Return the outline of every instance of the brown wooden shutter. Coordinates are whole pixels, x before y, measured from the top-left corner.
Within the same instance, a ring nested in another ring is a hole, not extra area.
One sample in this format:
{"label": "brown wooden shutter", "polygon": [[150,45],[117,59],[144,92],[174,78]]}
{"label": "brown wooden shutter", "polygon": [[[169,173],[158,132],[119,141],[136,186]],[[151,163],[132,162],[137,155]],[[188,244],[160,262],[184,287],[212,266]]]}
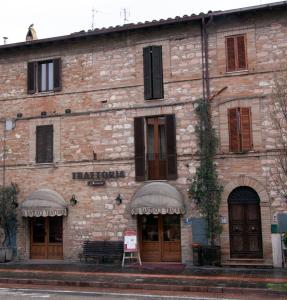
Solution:
{"label": "brown wooden shutter", "polygon": [[227,37],[226,40],[226,50],[227,60],[226,64],[227,66],[227,70],[228,72],[235,71],[236,69],[235,49],[235,38],[233,37]]}
{"label": "brown wooden shutter", "polygon": [[30,94],[34,94],[36,91],[36,62],[29,62],[27,68],[27,93]]}
{"label": "brown wooden shutter", "polygon": [[169,180],[173,180],[177,179],[177,164],[176,143],[176,128],[175,115],[167,115],[166,118],[166,137],[167,165],[167,179]]}
{"label": "brown wooden shutter", "polygon": [[240,147],[239,132],[240,128],[239,127],[238,108],[231,108],[233,109],[228,109],[228,115],[229,135],[229,150],[232,152],[236,152],[240,151]]}
{"label": "brown wooden shutter", "polygon": [[61,59],[59,58],[53,60],[53,65],[54,75],[53,73],[54,79],[54,91],[60,91],[61,89]]}
{"label": "brown wooden shutter", "polygon": [[36,162],[39,163],[48,163],[53,162],[53,125],[46,125],[42,126],[37,126],[36,129]]}
{"label": "brown wooden shutter", "polygon": [[160,99],[164,97],[163,86],[163,75],[162,56],[162,46],[152,46],[152,81],[153,95],[153,99]]}
{"label": "brown wooden shutter", "polygon": [[236,37],[237,50],[238,62],[238,69],[247,69],[246,58],[246,53],[245,40],[245,36],[243,35]]}
{"label": "brown wooden shutter", "polygon": [[145,163],[145,144],[144,123],[144,117],[136,117],[134,120],[134,135],[135,155],[135,177],[136,181],[144,181],[145,179],[145,168],[146,170]]}
{"label": "brown wooden shutter", "polygon": [[149,100],[153,98],[152,88],[153,90],[152,81],[152,54],[151,56],[152,51],[152,47],[150,46],[148,47],[143,48],[143,65],[144,71],[143,69],[144,75],[144,99]]}
{"label": "brown wooden shutter", "polygon": [[241,150],[244,151],[248,151],[252,149],[252,144],[251,117],[251,109],[248,107],[244,107],[240,108],[240,123],[241,129],[240,127],[241,141]]}

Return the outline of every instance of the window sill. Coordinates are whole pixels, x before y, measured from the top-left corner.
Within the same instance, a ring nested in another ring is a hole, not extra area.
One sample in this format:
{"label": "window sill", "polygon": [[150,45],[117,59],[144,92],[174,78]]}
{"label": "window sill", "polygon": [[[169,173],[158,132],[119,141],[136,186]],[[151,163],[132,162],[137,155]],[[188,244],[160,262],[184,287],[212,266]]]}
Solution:
{"label": "window sill", "polygon": [[53,167],[53,168],[57,167],[57,163],[56,162],[42,163],[38,163],[34,162],[33,165],[34,167],[45,168]]}
{"label": "window sill", "polygon": [[250,71],[247,69],[243,69],[241,70],[227,71],[224,73],[227,75],[237,75],[243,73],[247,73]]}
{"label": "window sill", "polygon": [[34,96],[41,97],[54,95],[59,93],[60,91],[51,90],[51,91],[36,92],[32,94],[30,94],[28,93],[29,96]]}

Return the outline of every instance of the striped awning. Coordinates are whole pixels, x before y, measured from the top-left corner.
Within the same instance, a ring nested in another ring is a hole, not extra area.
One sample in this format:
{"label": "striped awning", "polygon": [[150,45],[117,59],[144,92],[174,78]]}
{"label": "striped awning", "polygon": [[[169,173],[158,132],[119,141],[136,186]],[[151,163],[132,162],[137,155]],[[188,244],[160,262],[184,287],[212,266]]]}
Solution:
{"label": "striped awning", "polygon": [[23,217],[40,217],[67,216],[67,205],[65,201],[57,192],[47,189],[41,189],[31,193],[23,202],[20,206],[21,213]]}
{"label": "striped awning", "polygon": [[153,182],[143,186],[137,191],[132,200],[131,207],[131,215],[158,214],[184,214],[185,212],[183,197],[176,188],[166,183],[162,182]]}

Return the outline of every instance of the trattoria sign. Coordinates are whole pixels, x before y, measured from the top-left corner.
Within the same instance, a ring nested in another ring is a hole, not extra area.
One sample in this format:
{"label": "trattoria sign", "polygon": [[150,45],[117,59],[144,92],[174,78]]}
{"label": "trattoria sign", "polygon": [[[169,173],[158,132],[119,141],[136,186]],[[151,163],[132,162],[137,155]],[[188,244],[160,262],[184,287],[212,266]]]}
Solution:
{"label": "trattoria sign", "polygon": [[105,185],[105,181],[106,179],[119,178],[124,178],[125,176],[125,172],[123,171],[104,171],[100,172],[73,172],[72,175],[72,179],[79,180],[88,180],[88,183],[86,183],[90,186],[101,186]]}

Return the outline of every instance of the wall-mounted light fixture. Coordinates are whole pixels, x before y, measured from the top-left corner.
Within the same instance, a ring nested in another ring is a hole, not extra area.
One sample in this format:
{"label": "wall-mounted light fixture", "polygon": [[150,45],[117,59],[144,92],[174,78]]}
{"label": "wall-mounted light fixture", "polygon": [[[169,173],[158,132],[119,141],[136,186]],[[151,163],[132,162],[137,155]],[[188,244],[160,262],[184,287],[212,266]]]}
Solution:
{"label": "wall-mounted light fixture", "polygon": [[71,109],[65,109],[65,114],[70,114],[71,113]]}
{"label": "wall-mounted light fixture", "polygon": [[23,116],[23,114],[21,113],[17,113],[17,118],[22,118]]}
{"label": "wall-mounted light fixture", "polygon": [[115,200],[117,205],[121,205],[123,200],[121,195],[119,194],[118,194]]}
{"label": "wall-mounted light fixture", "polygon": [[41,117],[46,117],[47,116],[47,112],[46,111],[42,111],[41,113]]}
{"label": "wall-mounted light fixture", "polygon": [[75,206],[77,204],[78,200],[76,198],[75,194],[73,194],[70,200],[70,204],[71,206]]}

